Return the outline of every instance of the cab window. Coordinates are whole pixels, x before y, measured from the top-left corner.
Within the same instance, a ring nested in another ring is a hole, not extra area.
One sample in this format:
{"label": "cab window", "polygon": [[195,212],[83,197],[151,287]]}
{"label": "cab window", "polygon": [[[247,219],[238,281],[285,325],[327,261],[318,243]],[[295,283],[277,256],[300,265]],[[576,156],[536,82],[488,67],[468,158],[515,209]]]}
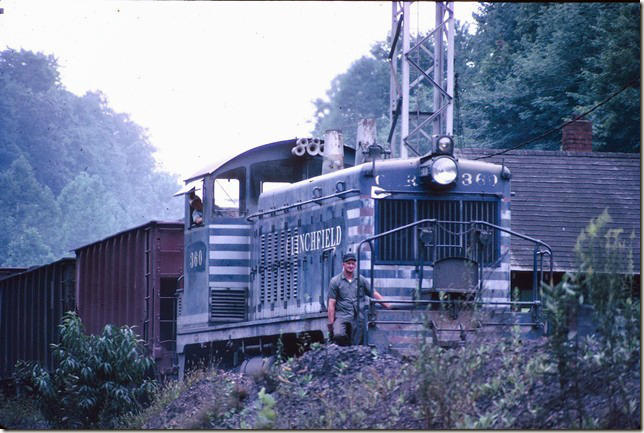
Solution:
{"label": "cab window", "polygon": [[244,178],[243,173],[239,169],[234,172],[228,172],[214,178],[214,200],[213,213],[215,216],[234,217],[241,217],[245,211],[244,196]]}

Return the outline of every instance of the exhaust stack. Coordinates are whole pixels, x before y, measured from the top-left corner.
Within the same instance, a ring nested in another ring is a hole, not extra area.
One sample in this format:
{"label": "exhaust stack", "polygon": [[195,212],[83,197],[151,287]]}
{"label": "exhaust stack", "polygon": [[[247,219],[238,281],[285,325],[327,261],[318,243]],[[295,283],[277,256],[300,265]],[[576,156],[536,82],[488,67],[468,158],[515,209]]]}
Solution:
{"label": "exhaust stack", "polygon": [[372,155],[369,147],[376,144],[376,123],[374,118],[364,118],[359,120],[356,137],[356,143],[355,166],[370,161],[375,158],[377,160],[379,155]]}
{"label": "exhaust stack", "polygon": [[322,174],[330,173],[344,168],[344,152],[342,131],[336,130],[326,130],[323,148],[323,155]]}

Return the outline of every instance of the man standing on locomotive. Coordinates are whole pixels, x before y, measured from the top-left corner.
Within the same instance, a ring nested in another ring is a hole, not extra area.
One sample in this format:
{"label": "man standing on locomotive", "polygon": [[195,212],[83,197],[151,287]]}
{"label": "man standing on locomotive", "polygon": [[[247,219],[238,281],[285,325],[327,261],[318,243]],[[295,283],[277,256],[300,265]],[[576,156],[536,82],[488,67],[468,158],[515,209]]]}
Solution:
{"label": "man standing on locomotive", "polygon": [[[361,276],[354,278],[354,273],[356,266],[356,257],[354,253],[347,253],[342,257],[342,262],[343,271],[330,280],[328,294],[328,320],[329,340],[333,341],[340,346],[346,346],[351,345],[358,326],[357,319],[358,314],[357,307],[357,291],[358,284],[365,294],[378,300],[384,299],[378,292],[371,287],[369,282],[365,277]],[[386,308],[391,310],[391,304],[380,302]]]}

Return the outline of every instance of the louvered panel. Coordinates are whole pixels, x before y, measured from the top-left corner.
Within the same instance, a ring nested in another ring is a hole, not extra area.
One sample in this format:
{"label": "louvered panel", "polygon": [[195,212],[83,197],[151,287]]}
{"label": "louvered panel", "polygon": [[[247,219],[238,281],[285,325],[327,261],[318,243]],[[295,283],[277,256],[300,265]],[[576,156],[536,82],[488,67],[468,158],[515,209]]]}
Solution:
{"label": "louvered panel", "polygon": [[[298,264],[299,254],[292,254],[292,268],[293,272],[292,273],[293,277],[292,288],[292,294],[293,298],[298,298]],[[298,233],[298,228],[293,228],[293,235],[296,240],[297,239]]]}
{"label": "louvered panel", "polygon": [[276,302],[278,298],[279,282],[279,238],[277,233],[272,233],[271,236],[272,240],[271,251],[272,273],[271,298],[271,302]]}
{"label": "louvered panel", "polygon": [[269,304],[272,300],[274,284],[274,279],[275,271],[273,254],[274,256],[274,233],[268,234],[267,251],[267,275],[266,296],[266,300]]}
{"label": "louvered panel", "polygon": [[210,299],[210,320],[214,322],[238,322],[246,320],[246,301],[247,289],[220,289],[212,288]]}
{"label": "louvered panel", "polygon": [[[293,279],[293,265],[292,267],[293,259],[292,242],[286,242],[285,247],[285,259],[284,257],[286,275],[285,288],[285,295],[286,299],[291,299]],[[286,239],[291,239],[291,231],[289,228],[286,232]]]}
{"label": "louvered panel", "polygon": [[298,254],[293,244],[293,239],[297,239],[298,229],[294,228],[277,232],[267,233],[260,238],[260,302],[275,303],[279,301],[287,301],[298,297]]}
{"label": "louvered panel", "polygon": [[286,261],[287,257],[286,252],[286,244],[285,231],[280,232],[280,243],[278,247],[279,255],[278,261],[279,265],[279,299],[283,301],[285,298],[286,272],[287,272],[286,265]]}
{"label": "louvered panel", "polygon": [[264,303],[266,294],[265,290],[267,282],[267,260],[266,241],[267,235],[263,234],[260,241],[260,264],[259,268],[260,282],[260,287],[259,304]]}

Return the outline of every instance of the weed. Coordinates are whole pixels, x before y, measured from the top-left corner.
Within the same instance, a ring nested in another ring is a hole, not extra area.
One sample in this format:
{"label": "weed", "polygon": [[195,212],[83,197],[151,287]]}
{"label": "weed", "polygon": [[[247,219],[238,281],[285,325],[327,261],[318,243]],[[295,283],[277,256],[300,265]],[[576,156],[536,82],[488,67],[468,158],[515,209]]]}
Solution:
{"label": "weed", "polygon": [[[609,228],[611,219],[606,211],[590,222],[577,239],[576,250],[579,267],[578,272],[566,274],[558,285],[543,287],[544,303],[548,311],[552,333],[550,343],[556,364],[563,398],[571,398],[575,403],[576,427],[581,428],[597,425],[596,421],[584,412],[582,399],[592,391],[586,389],[589,385],[578,372],[593,371],[596,384],[607,391],[610,407],[603,426],[632,427],[639,426],[638,410],[632,410],[634,399],[625,387],[628,376],[639,376],[640,340],[640,302],[632,297],[632,237],[628,240],[622,240],[622,230]],[[591,315],[595,328],[591,336],[582,337],[577,326],[582,313]]]}
{"label": "weed", "polygon": [[269,429],[273,428],[276,418],[276,413],[274,409],[275,403],[275,399],[270,394],[266,394],[265,390],[266,389],[262,387],[258,395],[258,407],[259,411],[256,422],[254,428],[257,429]]}
{"label": "weed", "polygon": [[348,364],[346,362],[339,360],[336,365],[335,368],[336,373],[340,375],[344,373],[347,369],[348,368]]}
{"label": "weed", "polygon": [[0,391],[0,424],[6,428],[21,429],[26,428],[30,429],[37,425],[46,424],[33,398],[25,395],[12,397],[5,396],[4,392]]}

